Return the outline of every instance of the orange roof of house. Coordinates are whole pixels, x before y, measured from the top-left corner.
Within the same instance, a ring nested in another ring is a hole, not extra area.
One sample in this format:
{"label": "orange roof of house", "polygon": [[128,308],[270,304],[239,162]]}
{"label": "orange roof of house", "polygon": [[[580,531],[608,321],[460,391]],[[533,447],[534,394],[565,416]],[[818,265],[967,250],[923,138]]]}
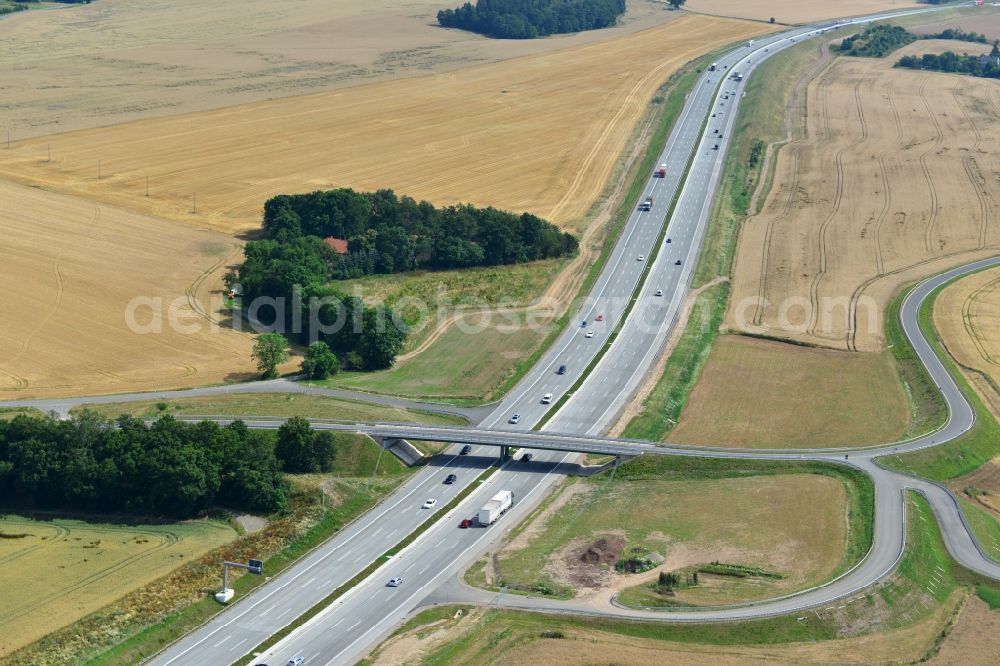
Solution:
{"label": "orange roof of house", "polygon": [[324,241],[331,249],[340,254],[346,254],[349,252],[347,240],[336,238],[331,236],[324,239]]}

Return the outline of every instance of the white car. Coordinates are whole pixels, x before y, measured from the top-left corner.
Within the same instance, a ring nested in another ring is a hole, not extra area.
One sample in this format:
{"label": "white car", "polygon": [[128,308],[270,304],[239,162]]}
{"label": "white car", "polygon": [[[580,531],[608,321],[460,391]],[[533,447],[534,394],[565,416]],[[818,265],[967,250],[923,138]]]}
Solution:
{"label": "white car", "polygon": [[427,509],[433,508],[437,504],[437,500],[435,499],[429,499],[424,502],[424,503],[422,508]]}
{"label": "white car", "polygon": [[545,405],[551,404],[551,403],[553,399],[553,394],[549,393],[545,393],[541,400],[541,404],[547,404]]}
{"label": "white car", "polygon": [[659,297],[663,296],[663,291],[659,289],[655,291],[655,296]]}
{"label": "white car", "polygon": [[586,338],[593,338],[594,336],[594,331],[588,331],[585,335]]}
{"label": "white car", "polygon": [[387,585],[390,587],[399,587],[402,582],[402,577],[394,577],[389,580]]}
{"label": "white car", "polygon": [[644,261],[644,255],[640,255],[637,257],[637,261],[641,261],[640,262]]}
{"label": "white car", "polygon": [[296,656],[291,659],[287,662],[286,666],[301,666],[304,662],[304,657],[300,656]]}
{"label": "white car", "polygon": [[519,423],[520,419],[520,414],[515,413],[509,418],[508,423],[511,424],[515,424]]}

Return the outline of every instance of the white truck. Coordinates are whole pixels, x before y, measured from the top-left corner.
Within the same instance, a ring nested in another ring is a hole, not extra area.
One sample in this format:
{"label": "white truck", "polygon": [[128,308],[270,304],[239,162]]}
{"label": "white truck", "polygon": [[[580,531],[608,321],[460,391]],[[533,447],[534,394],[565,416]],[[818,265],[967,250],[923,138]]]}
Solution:
{"label": "white truck", "polygon": [[513,500],[513,493],[508,490],[501,490],[494,495],[479,511],[477,518],[479,526],[488,526],[495,522],[502,515],[511,508]]}

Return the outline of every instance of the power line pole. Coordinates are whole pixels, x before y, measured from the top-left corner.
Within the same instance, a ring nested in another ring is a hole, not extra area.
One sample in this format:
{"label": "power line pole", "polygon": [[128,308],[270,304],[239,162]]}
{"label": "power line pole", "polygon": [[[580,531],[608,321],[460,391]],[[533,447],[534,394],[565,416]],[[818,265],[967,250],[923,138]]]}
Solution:
{"label": "power line pole", "polygon": [[197,213],[196,202],[196,192],[193,192],[192,197],[192,214],[196,214]]}
{"label": "power line pole", "polygon": [[102,177],[101,172],[101,162],[102,161],[98,160],[98,179],[99,181]]}
{"label": "power line pole", "polygon": [[51,163],[51,144],[47,144],[47,162]]}
{"label": "power line pole", "polygon": [[148,197],[149,195],[149,178],[150,177],[146,176],[146,181],[145,196]]}

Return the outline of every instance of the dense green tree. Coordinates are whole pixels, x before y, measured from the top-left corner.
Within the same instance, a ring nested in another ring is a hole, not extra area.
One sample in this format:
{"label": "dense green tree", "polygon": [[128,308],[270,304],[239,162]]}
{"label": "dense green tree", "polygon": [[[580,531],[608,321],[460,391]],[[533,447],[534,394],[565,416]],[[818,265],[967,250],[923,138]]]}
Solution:
{"label": "dense green tree", "polygon": [[685,2],[685,0],[669,0],[669,3],[675,10],[680,8]]}
{"label": "dense green tree", "polygon": [[280,333],[273,332],[260,335],[255,343],[252,353],[252,357],[261,373],[263,378],[269,379],[277,376],[277,366],[289,359],[289,344],[287,339]]}
{"label": "dense green tree", "polygon": [[285,471],[304,473],[329,471],[332,467],[335,454],[335,441],[331,432],[314,432],[308,421],[300,417],[291,417],[279,428],[275,453]]}
{"label": "dense green tree", "polygon": [[130,417],[121,417],[115,424],[92,413],[85,413],[67,421],[22,416],[0,424],[0,501],[28,507],[156,515],[183,518],[199,514],[217,503],[247,510],[269,512],[285,507],[285,491],[270,436],[248,430],[240,421],[224,428],[212,423],[185,424],[165,415],[151,425]]}
{"label": "dense green tree", "polygon": [[612,26],[626,10],[625,0],[477,0],[475,6],[468,2],[453,10],[443,10],[438,13],[438,21],[441,26],[459,28],[497,38],[516,39],[526,39],[560,33],[575,32]]}
{"label": "dense green tree", "polygon": [[301,365],[302,371],[312,379],[326,379],[339,371],[340,367],[339,359],[325,342],[319,340],[308,346]]}

